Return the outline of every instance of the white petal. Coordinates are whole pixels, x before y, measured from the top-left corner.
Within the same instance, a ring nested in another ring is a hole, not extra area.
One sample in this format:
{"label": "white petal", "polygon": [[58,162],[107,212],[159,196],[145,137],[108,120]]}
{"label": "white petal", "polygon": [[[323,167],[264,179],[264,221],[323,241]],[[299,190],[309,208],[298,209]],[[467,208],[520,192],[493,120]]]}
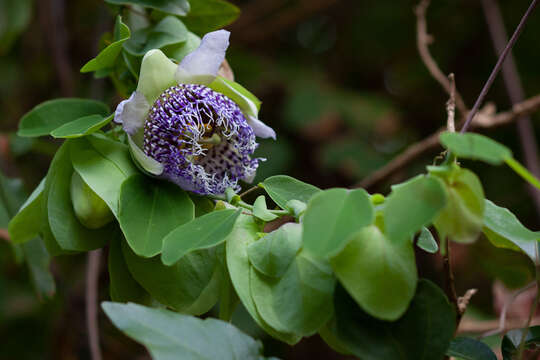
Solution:
{"label": "white petal", "polygon": [[206,85],[213,81],[216,76],[220,66],[225,58],[225,54],[229,44],[229,40],[230,32],[223,30],[218,30],[207,34],[202,38],[201,43],[198,48],[191,53],[185,56],[179,65],[176,71],[176,79],[178,83],[196,83]]}
{"label": "white petal", "polygon": [[143,94],[151,105],[163,91],[172,86],[176,85],[175,76],[177,66],[160,50],[154,49],[147,52],[144,56],[142,61],[137,91]]}
{"label": "white petal", "polygon": [[145,171],[152,175],[158,176],[162,174],[164,169],[163,165],[154,159],[146,155],[143,151],[134,141],[131,136],[128,135],[128,140],[130,151],[137,165],[141,167]]}
{"label": "white petal", "polygon": [[253,128],[255,135],[261,138],[271,138],[275,140],[276,140],[276,134],[274,130],[255,117],[251,116],[249,116],[247,121],[249,125]]}
{"label": "white petal", "polygon": [[145,97],[140,92],[134,91],[130,97],[130,98],[119,103],[115,111],[114,121],[117,123],[122,125],[125,132],[132,135],[142,128],[150,107]]}

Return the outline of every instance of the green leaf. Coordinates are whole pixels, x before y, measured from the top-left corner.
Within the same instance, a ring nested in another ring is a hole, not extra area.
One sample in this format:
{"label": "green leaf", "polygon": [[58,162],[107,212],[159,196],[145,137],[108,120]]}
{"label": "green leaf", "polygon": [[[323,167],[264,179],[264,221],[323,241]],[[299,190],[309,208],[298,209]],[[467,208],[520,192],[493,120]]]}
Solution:
{"label": "green leaf", "polygon": [[303,222],[303,241],[304,247],[317,257],[326,257],[334,255],[340,251],[346,244],[353,234],[372,223],[374,219],[374,211],[369,196],[365,190],[361,189],[352,190],[340,189],[330,189],[317,194],[309,201],[308,206],[305,212]]}
{"label": "green leaf", "polygon": [[48,215],[48,225],[50,226],[51,232],[59,246],[64,250],[75,251],[87,251],[103,247],[108,240],[116,233],[116,225],[112,223],[100,229],[95,230],[91,230],[83,226],[77,218],[74,212],[70,191],[71,179],[74,171],[71,162],[69,150],[72,141],[68,140],[60,147],[53,159],[46,179],[44,193],[48,195],[44,199],[46,208]]}
{"label": "green leaf", "polygon": [[262,344],[241,332],[230,324],[220,320],[209,318],[203,320],[190,316],[176,313],[163,309],[150,308],[130,303],[126,304],[103,302],[102,307],[106,314],[116,326],[127,335],[146,346],[154,360],[168,360],[172,359],[183,360],[261,360]]}
{"label": "green leaf", "polygon": [[536,249],[538,245],[537,243],[540,239],[540,232],[534,232],[524,227],[518,219],[508,209],[498,206],[486,199],[485,202],[484,225],[483,231],[487,238],[497,247],[507,248],[518,251],[522,251],[530,257],[533,262],[537,263]]}
{"label": "green leaf", "polygon": [[185,25],[177,18],[173,16],[166,16],[157,24],[134,32],[132,38],[124,44],[124,47],[127,52],[135,56],[142,56],[151,49],[160,49],[166,46],[185,42],[188,38],[188,31]]}
{"label": "green leaf", "polygon": [[32,240],[25,242],[22,246],[23,251],[33,285],[37,295],[40,300],[52,298],[54,295],[56,290],[54,278],[49,270],[50,262],[50,256],[45,246],[40,238],[33,238]]}
{"label": "green leaf", "polygon": [[104,117],[100,115],[90,115],[88,116],[82,117],[70,122],[65,124],[54,130],[50,134],[55,138],[76,138],[85,136],[93,133],[97,131],[112,121],[114,114],[107,117]]}
{"label": "green leaf", "polygon": [[186,192],[176,185],[165,181],[157,181],[141,175],[134,175],[126,180],[121,187],[118,219],[122,230],[130,246],[137,255],[147,257],[155,256],[161,252],[163,238],[175,228],[190,221],[194,218],[194,205]]}
{"label": "green leaf", "polygon": [[456,357],[465,360],[497,360],[496,356],[490,348],[484,343],[480,341],[476,340],[472,338],[462,337],[457,337],[451,341],[450,346],[445,355]]}
{"label": "green leaf", "polygon": [[409,239],[424,226],[430,224],[440,211],[445,207],[447,196],[445,189],[442,183],[439,179],[428,176],[420,175],[402,184],[392,187],[392,192],[386,201],[383,209],[384,223],[384,230],[389,239],[395,242],[403,242]]}
{"label": "green leaf", "polygon": [[129,270],[135,280],[154,298],[161,303],[180,312],[196,315],[204,314],[216,304],[219,294],[219,284],[222,278],[221,265],[217,257],[215,248],[192,252],[186,255],[173,266],[165,266],[157,256],[149,259],[138,256],[134,253],[126,242],[122,242],[123,255]]}
{"label": "green leaf", "polygon": [[338,279],[364,311],[372,316],[383,320],[394,321],[403,315],[415,293],[417,281],[417,272],[413,247],[410,241],[396,243],[385,236],[378,227],[373,225],[365,228],[355,235],[345,248],[336,256],[331,259],[331,264]]}
{"label": "green leaf", "polygon": [[342,342],[337,333],[337,325],[335,315],[323,326],[319,330],[319,334],[322,339],[335,351],[341,354],[346,355],[351,355],[350,351],[347,349],[346,345]]}
{"label": "green leaf", "polygon": [[277,175],[266,179],[261,185],[276,204],[283,209],[287,209],[287,202],[291,200],[297,200],[308,203],[312,196],[321,191],[321,190],[314,186],[300,181],[288,176],[282,175]]}
{"label": "green leaf", "polygon": [[110,112],[108,106],[101,102],[92,100],[72,98],[63,98],[44,102],[38,105],[21,118],[17,135],[25,137],[35,137],[49,135],[51,132],[65,124],[86,116],[95,115],[107,116]]}
{"label": "green leaf", "polygon": [[450,169],[439,171],[441,169],[434,167],[428,168],[432,174],[443,179],[447,188],[448,196],[447,206],[440,212],[438,217],[435,219],[434,224],[439,234],[439,238],[443,241],[447,237],[454,241],[464,243],[471,243],[475,241],[481,231],[483,225],[484,207],[484,194],[482,186],[477,176],[471,171],[454,166]]}
{"label": "green leaf", "polygon": [[262,195],[258,197],[257,198],[253,205],[253,215],[258,218],[266,222],[274,220],[278,218],[278,216],[268,210],[267,207],[265,197],[266,196]]}
{"label": "green leaf", "polygon": [[90,229],[97,229],[101,228],[114,220],[114,216],[107,204],[86,184],[79,174],[75,171],[72,175],[70,187],[71,200],[75,214],[80,223]]}
{"label": "green leaf", "polygon": [[267,276],[279,278],[283,275],[294,260],[302,245],[302,228],[300,224],[292,223],[287,223],[255,242],[249,245],[247,251],[250,263],[261,273]]}
{"label": "green leaf", "polygon": [[[514,355],[518,354],[518,349],[522,339],[523,339],[523,329],[515,329],[506,333],[502,341],[501,347],[503,358],[505,360],[511,360],[515,359]],[[536,349],[540,344],[540,326],[532,326],[527,329],[525,333],[525,349]]]}
{"label": "green leaf", "polygon": [[115,5],[136,5],[150,8],[158,10],[175,15],[182,16],[186,15],[190,10],[190,3],[186,0],[105,0],[107,3]]}
{"label": "green leaf", "polygon": [[280,333],[268,325],[259,314],[252,297],[250,282],[250,274],[251,268],[247,251],[248,247],[257,240],[259,229],[253,217],[247,215],[241,214],[238,219],[232,232],[226,240],[226,261],[231,280],[238,296],[248,312],[257,324],[270,335],[291,345],[295,344],[300,340],[300,336],[288,333]]}
{"label": "green leaf", "polygon": [[96,71],[113,67],[122,49],[122,44],[130,38],[130,31],[127,25],[122,22],[121,16],[117,16],[114,31],[114,41],[106,47],[93,59],[89,61],[81,68],[80,72],[83,73]]}
{"label": "green leaf", "polygon": [[287,333],[292,333],[304,336],[309,336],[317,332],[333,315],[332,299],[335,281],[331,268],[327,261],[314,258],[305,250],[301,250],[281,278],[269,277],[259,272],[252,266],[251,271],[251,293],[258,312],[265,321],[276,330]]}
{"label": "green leaf", "polygon": [[537,178],[531,173],[521,164],[513,158],[511,157],[510,157],[505,159],[506,164],[520,176],[525,180],[538,189],[540,189],[540,180]]}
{"label": "green leaf", "polygon": [[425,227],[423,227],[418,238],[416,245],[423,250],[429,253],[436,253],[438,250],[438,245],[430,231]]}
{"label": "green leaf", "polygon": [[162,49],[165,54],[170,58],[174,59],[179,62],[188,54],[194,51],[200,45],[201,39],[196,35],[189,31],[187,32],[187,38],[184,42],[163,47]]}
{"label": "green leaf", "polygon": [[208,32],[222,28],[230,24],[236,20],[240,14],[240,9],[226,1],[222,0],[189,0],[191,8],[188,14],[183,20],[189,29],[200,34],[204,34]]}
{"label": "green leaf", "polygon": [[231,232],[236,221],[242,210],[227,209],[206,214],[178,227],[170,232],[163,240],[163,247],[161,259],[164,264],[169,266],[174,264],[184,256],[192,251],[209,248],[222,243]]}
{"label": "green leaf", "polygon": [[71,144],[70,153],[73,166],[76,171],[83,179],[93,191],[103,199],[115,216],[118,216],[119,197],[122,184],[126,179],[132,175],[137,174],[138,172],[131,159],[127,146],[118,142],[99,136],[92,136],[82,139],[78,139]]}
{"label": "green leaf", "polygon": [[39,234],[44,221],[42,209],[42,196],[45,185],[45,180],[44,178],[21,207],[18,213],[13,217],[9,223],[8,228],[10,239],[14,244],[20,244],[33,239]]}
{"label": "green leaf", "polygon": [[469,133],[463,134],[446,132],[440,135],[440,140],[443,146],[460,158],[464,158],[483,161],[493,165],[498,165],[503,163],[508,158],[512,158],[512,153],[510,149],[499,143],[485,136],[479,134]]}
{"label": "green leaf", "polygon": [[[402,360],[423,360],[442,359],[451,341],[455,328],[455,312],[442,291],[434,284],[426,280],[421,280],[418,284],[415,296],[406,312],[399,320],[392,322],[377,320],[361,310],[343,288],[337,287],[334,299],[338,334],[340,339],[354,355],[364,360],[379,360],[383,359]],[[387,297],[401,297],[399,291],[393,290],[384,295]]]}
{"label": "green leaf", "polygon": [[151,297],[135,280],[129,271],[122,250],[122,243],[123,239],[119,238],[111,241],[108,256],[108,263],[110,295],[111,300],[118,302],[134,302],[149,305],[151,302]]}

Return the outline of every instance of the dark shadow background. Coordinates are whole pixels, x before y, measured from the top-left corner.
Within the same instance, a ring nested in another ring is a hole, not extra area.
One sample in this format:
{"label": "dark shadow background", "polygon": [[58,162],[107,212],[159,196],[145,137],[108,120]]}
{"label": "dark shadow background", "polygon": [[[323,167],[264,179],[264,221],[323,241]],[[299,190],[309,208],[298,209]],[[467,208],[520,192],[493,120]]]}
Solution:
{"label": "dark shadow background", "polygon": [[[278,133],[278,141],[262,141],[257,154],[268,159],[260,167],[256,182],[274,174],[287,174],[321,187],[351,186],[381,167],[410,144],[426,137],[445,124],[447,96],[422,64],[416,49],[414,0],[234,0],[243,11],[237,22],[228,27],[232,34],[228,59],[238,80],[263,101],[261,118]],[[20,117],[38,103],[56,97],[68,96],[100,98],[114,107],[120,101],[108,80],[94,80],[90,74],[79,74],[78,69],[96,54],[98,37],[113,27],[113,15],[100,0],[26,0],[17,2],[30,6],[28,26],[22,28],[20,36],[2,33],[7,13],[0,14],[0,146],[2,152],[2,170],[12,177],[22,177],[28,190],[32,189],[45,174],[58,143],[48,139],[29,140],[13,137]],[[26,269],[15,264],[8,246],[0,242],[0,359],[89,359],[84,314],[84,255],[54,259],[53,270],[57,283],[57,297],[43,303],[37,301],[29,284]],[[456,73],[457,87],[470,108],[496,61],[480,2],[475,0],[434,0],[428,12],[428,30],[436,39],[430,50],[443,71]],[[472,287],[480,288],[471,305],[471,312],[480,317],[494,317],[491,282],[497,278],[514,287],[527,283],[529,274],[523,258],[488,246],[483,238],[477,244],[466,247],[455,246],[456,280],[459,294]],[[486,196],[498,204],[509,208],[530,228],[539,229],[538,216],[524,182],[508,168],[465,161],[465,165],[478,173],[484,185]],[[536,10],[513,51],[516,59],[527,97],[540,93],[540,10]],[[148,359],[144,349],[120,334],[101,313],[101,340],[105,359]],[[291,348],[270,340],[265,341],[266,353],[288,359],[343,359],[315,336]],[[439,149],[415,161],[369,191],[387,193],[391,184],[400,182],[423,171],[438,153]],[[518,159],[522,159],[515,124],[482,132],[509,146]],[[510,33],[529,4],[528,0],[499,1]],[[420,275],[441,283],[439,256],[417,253]],[[501,111],[511,108],[503,83],[499,78],[487,98]],[[241,328],[253,334],[259,331],[240,310],[236,320]],[[103,265],[100,294],[103,300],[108,298],[107,272]],[[537,130],[540,114],[531,117]],[[16,0],[0,0],[1,7]],[[510,269],[525,268],[525,274]]]}

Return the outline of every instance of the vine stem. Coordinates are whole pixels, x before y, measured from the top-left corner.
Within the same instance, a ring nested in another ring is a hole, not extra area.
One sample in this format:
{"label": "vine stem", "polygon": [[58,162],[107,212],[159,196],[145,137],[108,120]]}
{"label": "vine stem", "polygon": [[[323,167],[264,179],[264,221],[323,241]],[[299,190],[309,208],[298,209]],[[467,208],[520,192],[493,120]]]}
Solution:
{"label": "vine stem", "polygon": [[[540,266],[537,261],[535,266],[535,270],[536,288],[537,288],[535,297],[533,305],[531,307],[527,321],[524,328],[522,330],[520,343],[518,349],[518,359],[523,359],[523,353],[525,349],[526,337],[533,318],[536,312],[537,306],[540,299]],[[538,247],[536,250],[536,257],[538,260]]]}
{"label": "vine stem", "polygon": [[98,283],[100,264],[101,249],[90,251],[87,256],[86,288],[86,316],[88,335],[89,346],[92,360],[102,360],[102,356],[99,341],[98,316]]}
{"label": "vine stem", "polygon": [[[540,177],[540,160],[538,152],[538,144],[534,132],[530,116],[526,115],[518,119],[516,123],[525,165],[535,176]],[[481,0],[487,24],[496,54],[502,53],[508,40],[508,36],[506,31],[504,21],[497,0]],[[502,75],[508,95],[513,105],[521,102],[525,99],[525,94],[515,60],[511,52],[510,52],[507,59],[503,64],[502,69]],[[528,184],[528,189],[533,199],[538,214],[540,215],[540,192]]]}
{"label": "vine stem", "polygon": [[500,55],[497,62],[484,86],[481,91],[472,109],[468,114],[465,123],[459,133],[466,133],[473,119],[484,100],[503,64],[510,51],[515,44],[525,25],[528,19],[538,4],[538,0],[533,0],[529,7],[525,13],[509,41],[503,51]]}

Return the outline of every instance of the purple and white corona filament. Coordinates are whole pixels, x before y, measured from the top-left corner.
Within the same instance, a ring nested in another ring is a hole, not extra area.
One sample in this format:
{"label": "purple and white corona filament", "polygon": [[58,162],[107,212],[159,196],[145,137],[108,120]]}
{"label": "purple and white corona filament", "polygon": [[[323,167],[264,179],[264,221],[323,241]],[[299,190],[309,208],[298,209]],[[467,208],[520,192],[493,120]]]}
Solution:
{"label": "purple and white corona filament", "polygon": [[168,88],[155,102],[151,108],[145,123],[143,149],[144,153],[164,165],[164,176],[184,188],[200,194],[222,194],[228,187],[239,190],[238,179],[250,179],[255,174],[258,164],[258,159],[250,159],[257,146],[254,131],[249,125],[239,106],[227,97],[203,85],[183,84]]}
{"label": "purple and white corona filament", "polygon": [[199,47],[189,54],[177,66],[159,50],[151,50],[143,57],[138,86],[130,98],[121,102],[115,111],[115,122],[121,124],[128,136],[128,142],[134,159],[144,171],[154,176],[172,181],[184,189],[203,195],[224,193],[227,188],[239,190],[239,180],[250,182],[254,176],[260,160],[251,156],[257,147],[256,136],[275,139],[275,132],[258,119],[259,101],[240,85],[216,75],[225,55],[229,37],[228,31],[221,30],[210,33],[203,37]]}

